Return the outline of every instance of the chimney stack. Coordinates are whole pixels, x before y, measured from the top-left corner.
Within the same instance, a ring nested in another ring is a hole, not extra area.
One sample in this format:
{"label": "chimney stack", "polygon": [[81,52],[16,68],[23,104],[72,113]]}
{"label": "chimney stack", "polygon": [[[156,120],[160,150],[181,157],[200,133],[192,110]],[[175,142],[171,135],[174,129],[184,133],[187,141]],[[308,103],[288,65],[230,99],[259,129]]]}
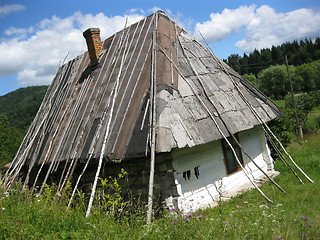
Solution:
{"label": "chimney stack", "polygon": [[98,61],[98,57],[100,53],[102,50],[102,44],[100,36],[100,29],[98,28],[90,28],[83,32],[83,36],[85,37],[89,54],[90,58],[90,61],[92,66],[97,65]]}

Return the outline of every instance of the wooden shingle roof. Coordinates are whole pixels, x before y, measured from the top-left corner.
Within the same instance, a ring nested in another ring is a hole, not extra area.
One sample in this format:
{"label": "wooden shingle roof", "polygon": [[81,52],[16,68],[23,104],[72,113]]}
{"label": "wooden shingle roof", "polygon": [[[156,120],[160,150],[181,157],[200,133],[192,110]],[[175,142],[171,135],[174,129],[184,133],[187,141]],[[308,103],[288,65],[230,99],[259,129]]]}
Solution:
{"label": "wooden shingle roof", "polygon": [[[153,71],[156,77],[156,152],[169,152],[174,148],[190,147],[221,139],[222,137],[213,121],[212,116],[226,135],[252,128],[260,123],[249,106],[250,104],[258,114],[262,121],[266,122],[278,117],[281,113],[277,106],[230,68],[214,56],[206,47],[189,35],[161,12],[157,12],[115,34],[104,41],[98,64],[94,69],[90,66],[88,52],[84,53],[61,67],[58,71],[16,157],[16,162],[23,161],[25,165],[35,166],[44,163],[74,159],[85,161],[89,158],[98,158],[102,150],[103,141],[106,140],[106,147],[103,152],[104,158],[110,160],[127,159],[146,156],[149,151],[150,99],[150,79]],[[152,48],[156,49],[156,54],[152,55]]]}

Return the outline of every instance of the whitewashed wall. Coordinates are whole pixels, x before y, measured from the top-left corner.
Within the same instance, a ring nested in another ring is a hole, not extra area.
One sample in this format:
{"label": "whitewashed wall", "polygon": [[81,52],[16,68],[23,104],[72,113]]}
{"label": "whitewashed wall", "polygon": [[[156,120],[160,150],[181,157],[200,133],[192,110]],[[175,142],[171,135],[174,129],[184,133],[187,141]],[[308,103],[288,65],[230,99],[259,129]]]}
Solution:
{"label": "whitewashed wall", "polygon": [[[248,184],[252,185],[242,170],[228,175],[225,167],[221,141],[217,141],[203,145],[191,148],[174,150],[172,154],[173,159],[172,164],[174,171],[175,182],[179,196],[174,198],[171,197],[166,199],[168,207],[177,207],[183,211],[188,212],[214,205],[219,201],[236,194],[243,189],[248,188]],[[258,126],[254,128],[240,133],[238,133],[239,141],[245,150],[264,171],[273,171],[273,163],[262,128]],[[263,176],[263,173],[242,153],[245,165],[245,169],[252,179],[257,179]],[[190,170],[190,179],[183,179],[183,172]],[[199,165],[199,175],[198,180],[193,169]]]}

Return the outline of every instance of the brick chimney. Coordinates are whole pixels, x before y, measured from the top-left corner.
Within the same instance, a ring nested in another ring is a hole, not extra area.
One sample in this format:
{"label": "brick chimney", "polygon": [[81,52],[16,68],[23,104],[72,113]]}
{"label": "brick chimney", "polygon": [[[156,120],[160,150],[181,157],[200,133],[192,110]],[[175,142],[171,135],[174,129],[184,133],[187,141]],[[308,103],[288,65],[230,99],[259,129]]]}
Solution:
{"label": "brick chimney", "polygon": [[92,66],[96,65],[98,62],[98,57],[100,53],[102,50],[102,44],[100,36],[100,29],[98,28],[90,28],[83,32],[83,36],[85,37],[89,54],[90,57],[90,61]]}

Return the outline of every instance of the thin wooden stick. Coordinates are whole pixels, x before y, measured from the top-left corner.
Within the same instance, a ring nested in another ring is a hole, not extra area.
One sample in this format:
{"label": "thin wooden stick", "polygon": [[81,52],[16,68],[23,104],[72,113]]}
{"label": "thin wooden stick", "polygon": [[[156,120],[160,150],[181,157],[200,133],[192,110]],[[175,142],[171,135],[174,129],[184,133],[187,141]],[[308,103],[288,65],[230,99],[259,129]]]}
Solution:
{"label": "thin wooden stick", "polygon": [[[34,128],[33,131],[36,131],[35,132],[31,140],[28,144],[18,162],[21,162],[21,164],[18,170],[17,169],[15,173],[16,175],[19,173],[22,166],[25,162],[26,154],[29,153],[29,149],[30,149],[35,139],[38,135],[40,128],[43,132],[48,122],[47,118],[49,117],[50,113],[50,109],[51,109],[55,106],[52,103],[53,96],[58,95],[60,94],[56,91],[58,91],[58,87],[63,79],[62,74],[61,74],[58,81],[53,80],[55,81],[51,84],[39,109],[35,119],[32,124],[30,129],[29,130],[33,128],[32,126],[36,124],[36,120],[37,118],[41,118],[39,114],[41,112],[45,110],[45,106],[47,110],[42,118],[41,124],[37,124],[39,128]],[[31,160],[23,187],[25,187],[28,182],[29,176],[30,173],[32,169],[36,159],[34,156]],[[41,140],[41,135],[38,139],[38,141],[36,149],[37,149]],[[72,65],[70,61],[66,69],[70,69],[71,65]],[[61,72],[63,67],[62,67],[58,70],[56,78],[60,72]],[[54,90],[53,94],[50,93],[53,88]],[[48,104],[47,100],[49,100]],[[15,178],[15,176],[12,177]],[[43,138],[43,133],[42,136]],[[36,153],[35,156],[37,155]],[[43,167],[42,165],[41,168]]]}
{"label": "thin wooden stick", "polygon": [[[119,129],[121,129],[125,121],[127,113],[134,95],[137,87],[139,86],[140,78],[148,58],[150,52],[152,47],[152,42],[151,42],[148,49],[143,62],[142,66],[138,75],[136,78],[133,78],[134,74],[133,76],[134,71],[132,71],[129,77],[127,86],[124,91],[127,91],[127,87],[133,84],[129,84],[132,80],[136,82],[135,83],[132,91],[131,92],[130,98],[128,104],[121,122],[119,126]],[[152,18],[146,32],[147,32],[144,37],[137,55],[134,64],[133,69],[136,69],[144,46],[147,39],[148,33],[151,27],[154,17],[153,15]],[[142,34],[142,30],[144,29],[145,22],[144,22],[140,32],[139,33],[138,37],[139,39]],[[117,142],[119,137],[119,136],[120,131],[116,136],[114,142]],[[120,104],[122,104],[123,100],[124,100],[125,94],[123,94]],[[135,51],[135,50],[138,45],[138,41],[135,46],[133,51]],[[114,145],[112,149],[112,152],[114,152],[116,145]],[[115,116],[118,116],[120,108],[119,108]]]}
{"label": "thin wooden stick", "polygon": [[281,160],[291,171],[296,177],[300,182],[301,184],[305,184],[304,183],[302,180],[295,171],[289,164],[283,156],[278,148],[274,142],[272,138],[268,132],[264,129],[265,132],[268,139],[273,147],[274,150],[278,153]]}
{"label": "thin wooden stick", "polygon": [[[233,134],[232,134],[227,125],[224,121],[222,121],[227,130],[228,130],[229,134],[240,148],[243,152],[249,159],[249,160],[253,162],[253,163],[268,179],[269,180],[280,190],[285,193],[286,193],[284,189],[279,186],[261,167],[257,164],[245,150]],[[206,92],[206,88],[205,88],[199,75],[196,71],[195,69],[192,65],[190,60],[188,56],[185,54],[192,69],[196,75],[199,80],[201,85],[203,88],[204,92],[207,97],[207,98],[214,108],[216,107]],[[218,112],[216,108],[216,111],[220,117],[220,115],[219,110]],[[181,46],[183,51],[184,52],[183,46]]]}
{"label": "thin wooden stick", "polygon": [[240,95],[247,104],[252,112],[255,116],[261,125],[265,126],[265,127],[272,136],[278,143],[283,151],[294,165],[307,179],[309,181],[312,183],[314,183],[314,181],[297,165],[290,155],[283,146],[280,140],[279,140],[268,126],[261,118],[252,105],[242,92],[239,87],[237,82],[235,82],[228,72],[223,64],[220,59],[216,57],[214,53],[211,50],[210,52],[219,62],[221,66],[225,72],[231,80],[234,85],[240,94]]}
{"label": "thin wooden stick", "polygon": [[[268,202],[272,202],[262,191],[254,182],[250,177],[247,172],[247,171],[242,165],[232,145],[223,132],[213,116],[210,111],[204,103],[203,104],[203,105],[211,118],[216,126],[219,132],[224,139],[227,143],[232,151],[235,158],[238,164],[241,168],[248,179],[252,184]],[[180,39],[178,39],[180,45],[183,53],[186,57],[188,61],[188,62],[191,67],[193,71],[196,75],[203,89],[205,89],[205,88],[200,77],[194,68],[188,56],[185,52],[183,47],[180,41]],[[189,85],[190,88],[193,89],[194,92],[200,102],[202,102],[202,101],[198,95],[197,96],[196,92],[190,84],[186,81]],[[207,98],[209,99],[208,95]],[[205,94],[207,93],[205,92],[204,92]]]}
{"label": "thin wooden stick", "polygon": [[76,191],[77,189],[81,179],[87,168],[90,162],[91,158],[91,155],[90,157],[87,161],[81,173],[78,178],[74,187],[70,198],[68,204],[68,208],[70,207]]}
{"label": "thin wooden stick", "polygon": [[[69,173],[71,172],[71,166],[69,166],[67,173],[65,173],[69,158],[68,157],[61,175],[60,181],[58,185],[58,191],[59,191],[63,188],[64,184],[68,181],[69,177]],[[107,91],[107,87],[105,87],[101,95],[100,99],[97,104],[97,100],[99,96],[99,94],[96,95],[96,96],[95,102],[92,107],[96,107],[98,110],[100,105],[102,97],[105,93]],[[114,58],[114,56],[116,51],[113,51],[112,56],[109,57],[110,50],[109,52],[108,50],[107,56],[105,59],[103,66],[108,62],[108,69],[111,65],[113,61],[107,61],[107,59],[115,59]],[[95,139],[99,138],[100,129],[101,129],[105,114],[103,114],[103,116],[100,121],[96,132],[94,138]],[[106,76],[106,71],[102,77],[101,76],[102,71],[100,71],[98,77],[98,78],[97,82],[99,79],[104,80]],[[117,33],[116,33],[112,41],[111,47],[112,46],[113,48],[113,45],[118,43],[115,43],[115,39],[117,35]],[[94,142],[93,147],[91,143],[89,152],[92,152],[95,144],[97,142],[93,141]],[[109,76],[107,83],[108,82],[109,83],[112,72]],[[70,150],[72,149],[69,149],[67,156],[70,155]],[[117,44],[114,48],[117,49],[119,48]],[[107,106],[109,106],[109,102],[108,101]],[[89,156],[93,154],[89,153]]]}
{"label": "thin wooden stick", "polygon": [[[61,184],[59,188],[59,191],[61,191],[66,182],[71,178],[71,174],[72,175],[76,165],[76,161],[72,161],[69,167],[67,172],[64,176],[64,180]],[[96,130],[95,138],[96,140],[99,136],[99,133],[103,123],[106,115],[104,110],[103,116],[100,121],[99,124],[97,132]],[[111,59],[114,59],[114,55],[116,53],[118,53],[119,46],[121,46],[123,37],[123,33],[122,32],[120,39],[120,43],[119,41],[116,47],[117,51],[114,51],[112,55]],[[112,71],[112,72],[109,76],[108,81],[109,84],[110,79],[112,74],[115,67],[115,65],[114,64]],[[76,159],[76,153],[74,153],[73,156],[70,156],[70,159]],[[107,90],[107,87],[106,86],[103,92],[102,95],[103,96]],[[100,106],[102,97],[101,96],[99,103],[93,105],[97,105]],[[110,104],[110,100],[109,98],[107,105],[106,103],[107,108],[108,108]],[[104,67],[106,62],[107,62],[107,58],[106,57],[103,65]],[[108,66],[109,68],[112,63],[111,61],[110,61],[108,61],[109,62]],[[100,79],[101,73],[103,71],[100,71],[98,78],[99,79]],[[68,152],[68,156],[71,155],[70,149]],[[102,79],[103,79],[106,77],[106,73],[105,73]],[[113,47],[114,41],[114,40],[113,38],[112,45]],[[118,55],[115,59],[118,60]],[[89,155],[92,156],[91,152]],[[108,51],[108,55],[109,57],[109,53]],[[97,94],[97,96],[96,99],[98,96]],[[91,146],[90,149],[92,148]]]}
{"label": "thin wooden stick", "polygon": [[155,22],[152,41],[153,41],[152,50],[152,68],[150,86],[151,91],[150,94],[151,103],[150,112],[151,123],[150,127],[151,137],[150,170],[149,183],[148,198],[147,221],[147,225],[150,226],[152,217],[153,199],[154,178],[155,170],[155,158],[156,136],[156,93],[157,95],[156,88],[156,43],[157,25],[158,15],[159,14],[155,13]]}
{"label": "thin wooden stick", "polygon": [[[87,161],[82,171],[77,180],[75,185],[71,196],[68,204],[68,207],[70,207],[74,196],[77,189],[79,183],[82,177],[88,166],[93,154],[91,153],[89,156]],[[94,103],[91,109],[90,113],[92,113],[93,109],[95,104]],[[95,135],[94,142],[98,141],[97,140],[97,137]],[[105,65],[106,61],[107,58],[108,60],[108,57],[106,57],[106,58],[103,65]],[[102,69],[104,68],[103,66]],[[100,124],[99,126],[101,126]],[[101,75],[101,72],[100,73]]]}
{"label": "thin wooden stick", "polygon": [[[113,115],[113,113],[119,89],[118,90],[119,86],[120,76],[122,72],[122,69],[124,61],[124,57],[125,55],[123,54],[121,61],[119,72],[116,80],[115,85],[112,91],[111,96],[113,96],[108,120],[107,125],[104,136],[104,140],[102,146],[101,152],[100,154],[98,166],[94,180],[92,189],[87,209],[86,216],[87,217],[89,217],[91,210],[95,193],[97,185],[99,175],[101,170],[103,158],[104,158],[104,154],[110,130],[110,126]],[[125,46],[124,53],[125,51],[127,46]],[[124,33],[123,31],[122,36],[122,38]]]}
{"label": "thin wooden stick", "polygon": [[150,97],[147,101],[146,106],[143,117],[142,122],[140,127],[140,131],[144,130],[143,129],[143,128],[145,121],[148,109],[149,109],[150,99]]}
{"label": "thin wooden stick", "polygon": [[243,152],[254,164],[268,179],[270,181],[280,190],[284,193],[286,193],[286,191],[270,177],[260,166],[256,163],[254,159],[251,158],[251,157],[245,150],[234,135],[229,132],[233,139],[239,147],[240,147]]}
{"label": "thin wooden stick", "polygon": [[[70,128],[71,123],[74,122],[75,117],[78,110],[81,105],[81,100],[88,90],[90,81],[86,81],[84,86],[82,86],[81,90],[78,97],[74,107],[73,108],[66,125]],[[46,160],[49,156],[50,154],[51,162],[46,174],[39,192],[41,194],[44,188],[44,184],[45,184],[50,174],[54,164],[57,160],[58,162],[60,160],[56,158],[59,148],[56,148],[56,149],[55,153],[52,153],[53,149],[52,150],[49,148],[45,157],[43,161],[46,162]],[[60,128],[60,125],[63,121],[66,114],[71,106],[70,101],[64,113],[60,119],[60,121],[50,142],[50,146],[53,141],[54,141],[57,134]],[[65,128],[63,132],[59,142],[58,145],[60,145],[66,134],[69,129]]]}
{"label": "thin wooden stick", "polygon": [[[192,87],[192,86],[185,78],[177,66],[173,63],[173,64],[179,73],[186,81],[186,82],[197,98],[202,105],[206,110],[216,126],[219,132],[226,141],[227,143],[230,147],[238,163],[242,169],[244,173],[249,180],[252,184],[259,192],[268,202],[272,202],[261,190],[252,180],[249,176],[246,169],[244,169],[235,152],[231,144],[226,137],[216,121],[210,111],[197,94],[196,90]],[[165,55],[170,61],[170,59],[163,50],[162,51]],[[183,47],[181,45],[181,47],[183,51]],[[184,55],[186,55],[185,52]],[[159,45],[158,47],[160,47]]]}
{"label": "thin wooden stick", "polygon": [[[80,182],[80,181],[88,166],[91,160],[92,156],[92,154],[89,154],[89,156],[85,165],[80,175],[79,176],[73,189],[73,191],[69,200],[68,207],[70,207],[76,191]],[[97,97],[99,94],[99,90],[98,88],[98,92],[96,95],[94,102],[91,107],[89,115],[91,117],[94,110],[96,100],[97,102]],[[109,52],[108,52],[103,63],[102,69],[104,69],[104,67],[107,61],[109,54]],[[95,90],[98,84],[98,79],[95,84],[94,89],[92,92],[91,96],[94,94],[92,93],[96,91]],[[93,118],[88,117],[88,119],[85,125],[89,124],[87,123],[89,122],[93,122],[88,120]],[[97,139],[96,135],[93,140],[94,144],[96,143]],[[73,158],[75,158],[76,157],[77,153],[77,149],[74,153]],[[78,149],[80,144],[80,140],[76,146],[76,150],[77,148]],[[100,71],[98,78],[99,80],[101,73]],[[86,108],[87,108],[89,103],[88,101]],[[84,134],[84,128],[83,131],[81,134]],[[111,46],[113,44],[113,40],[112,42]],[[100,129],[99,127],[98,131]],[[101,126],[100,124],[99,126]]]}

